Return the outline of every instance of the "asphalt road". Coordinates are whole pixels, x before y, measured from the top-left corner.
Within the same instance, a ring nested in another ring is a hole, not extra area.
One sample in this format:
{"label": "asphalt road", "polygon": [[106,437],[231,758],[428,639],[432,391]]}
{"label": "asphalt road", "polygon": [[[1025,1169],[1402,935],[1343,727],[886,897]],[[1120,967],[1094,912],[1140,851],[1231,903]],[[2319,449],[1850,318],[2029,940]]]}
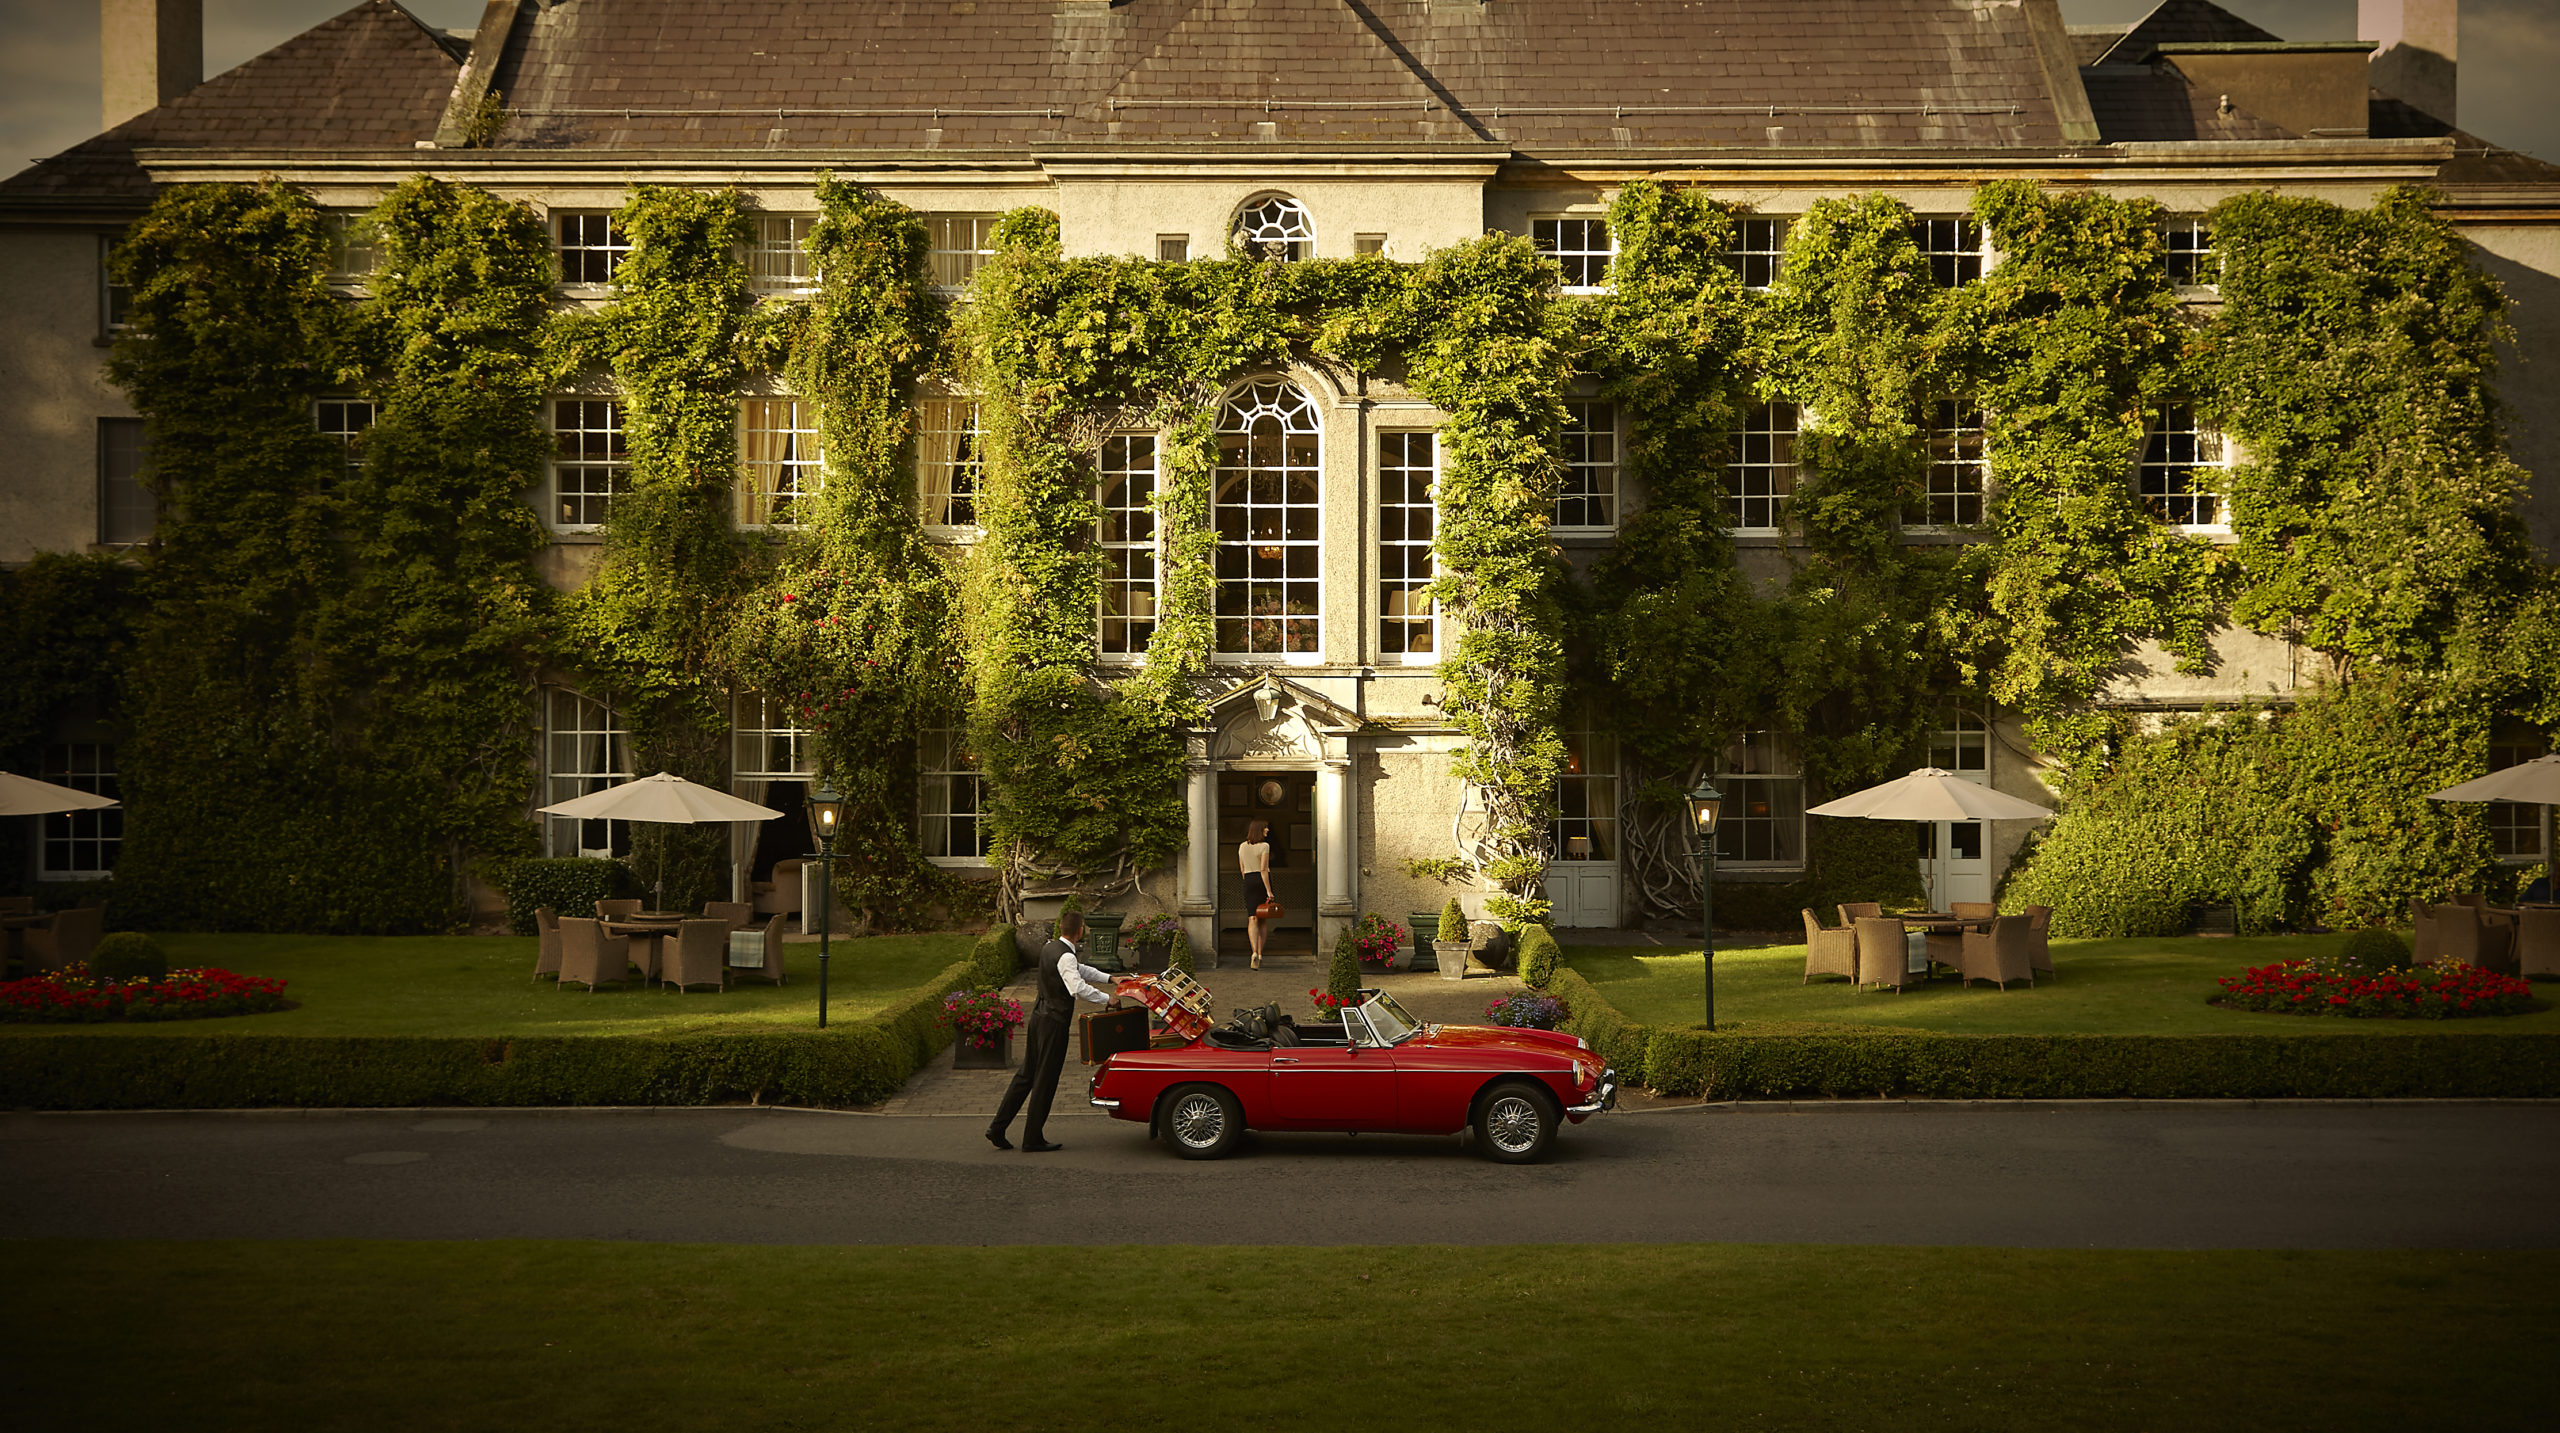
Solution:
{"label": "asphalt road", "polygon": [[2150,1106],[1723,1106],[1612,1112],[1566,1132],[1551,1163],[1523,1168],[1490,1165],[1457,1139],[1262,1135],[1234,1160],[1180,1162],[1139,1127],[1080,1112],[1052,1119],[1057,1154],[997,1153],[982,1141],[980,1116],[915,1117],[744,1110],[0,1116],[0,1226],[18,1237],[533,1238],[853,1244],[1289,1244],[1717,1241],[2097,1247],[2505,1248],[2560,1245],[2560,1223],[2541,1216],[2560,1181],[2560,1105]]}

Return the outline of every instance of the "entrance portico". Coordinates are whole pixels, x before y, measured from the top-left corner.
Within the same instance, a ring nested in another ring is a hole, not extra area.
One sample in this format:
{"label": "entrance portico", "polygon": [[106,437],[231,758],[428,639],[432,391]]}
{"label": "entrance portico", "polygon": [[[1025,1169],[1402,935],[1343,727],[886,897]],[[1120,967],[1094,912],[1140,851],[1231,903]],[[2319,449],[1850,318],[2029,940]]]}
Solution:
{"label": "entrance portico", "polygon": [[1194,950],[1214,951],[1222,927],[1244,924],[1234,850],[1246,822],[1257,815],[1270,822],[1274,850],[1274,893],[1290,911],[1281,928],[1311,929],[1318,954],[1326,951],[1357,914],[1352,856],[1351,738],[1361,724],[1358,715],[1302,684],[1271,673],[1229,688],[1209,703],[1207,725],[1187,738],[1189,842],[1181,864],[1181,919]]}

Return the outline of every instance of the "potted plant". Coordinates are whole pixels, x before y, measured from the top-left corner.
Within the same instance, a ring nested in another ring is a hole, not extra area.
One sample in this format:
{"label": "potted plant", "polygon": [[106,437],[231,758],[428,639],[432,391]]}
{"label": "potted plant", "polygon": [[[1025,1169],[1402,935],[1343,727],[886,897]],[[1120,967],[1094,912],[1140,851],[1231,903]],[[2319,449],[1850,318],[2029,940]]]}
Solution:
{"label": "potted plant", "polygon": [[1011,1039],[1015,1028],[1024,1023],[1025,1015],[1019,1004],[993,989],[951,992],[945,996],[939,1022],[955,1032],[955,1069],[1005,1069],[1011,1067]]}
{"label": "potted plant", "polygon": [[1363,915],[1352,931],[1353,941],[1359,963],[1364,970],[1385,971],[1400,953],[1407,937],[1405,928],[1384,915],[1372,912]]}
{"label": "potted plant", "polygon": [[1564,1006],[1555,997],[1531,991],[1523,991],[1495,1000],[1487,1006],[1485,1013],[1491,1023],[1498,1026],[1550,1030],[1558,1028],[1565,1015]]}
{"label": "potted plant", "polygon": [[1463,980],[1471,948],[1467,920],[1456,898],[1452,897],[1447,901],[1439,915],[1434,950],[1442,977],[1451,980]]}
{"label": "potted plant", "polygon": [[1179,920],[1170,913],[1158,913],[1129,919],[1121,928],[1120,941],[1132,970],[1162,970],[1167,968],[1170,949],[1181,933]]}
{"label": "potted plant", "polygon": [[1308,990],[1314,1013],[1313,1020],[1318,1023],[1339,1023],[1342,1018],[1341,1010],[1359,1003],[1357,995],[1346,997],[1333,994],[1319,987]]}

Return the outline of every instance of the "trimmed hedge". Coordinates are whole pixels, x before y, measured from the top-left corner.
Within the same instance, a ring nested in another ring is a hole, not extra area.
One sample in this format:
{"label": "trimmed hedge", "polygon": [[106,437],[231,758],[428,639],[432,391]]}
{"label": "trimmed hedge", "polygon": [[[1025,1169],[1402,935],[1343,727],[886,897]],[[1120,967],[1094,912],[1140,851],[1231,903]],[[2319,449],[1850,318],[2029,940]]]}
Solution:
{"label": "trimmed hedge", "polygon": [[1981,1099],[2560,1097],[2560,1034],[2429,1034],[2320,1037],[2273,1035],[1951,1035],[1922,1032],[1753,1033],[1639,1025],[1619,1012],[1576,972],[1563,968],[1550,987],[1570,1011],[1564,1028],[1585,1038],[1626,1080],[1665,1095],[1715,1098],[1912,1096]]}
{"label": "trimmed hedge", "polygon": [[1549,986],[1561,963],[1561,950],[1553,934],[1545,925],[1533,923],[1524,927],[1520,935],[1516,968],[1520,979],[1530,988],[1544,990]]}
{"label": "trimmed hedge", "polygon": [[697,1105],[743,1101],[814,1106],[874,1105],[895,1093],[951,1040],[937,1020],[946,993],[1010,980],[1021,964],[1011,926],[998,926],[979,939],[968,959],[954,963],[904,999],[871,1017],[825,1031],[676,1037],[311,1037],[244,1034],[144,1038],[73,1034],[0,1039],[0,1107],[73,1110],[279,1107]]}
{"label": "trimmed hedge", "polygon": [[622,861],[600,858],[521,858],[489,862],[483,878],[506,897],[510,928],[517,936],[537,933],[535,910],[546,905],[562,917],[592,917],[596,901],[621,897],[634,888],[630,870]]}

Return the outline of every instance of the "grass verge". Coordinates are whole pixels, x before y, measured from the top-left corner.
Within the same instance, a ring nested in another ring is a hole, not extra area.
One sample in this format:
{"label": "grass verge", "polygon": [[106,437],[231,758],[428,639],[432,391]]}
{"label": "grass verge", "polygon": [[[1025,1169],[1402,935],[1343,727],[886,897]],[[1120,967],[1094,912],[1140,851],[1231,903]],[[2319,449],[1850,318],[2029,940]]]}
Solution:
{"label": "grass verge", "polygon": [[1370,1388],[1397,1429],[1770,1425],[1819,1428],[2329,1429],[2538,1425],[2549,1405],[2541,1357],[2560,1330],[2555,1253],[2152,1252],[1773,1246],[1570,1246],[1317,1249],[785,1248],[587,1243],[37,1242],[0,1245],[0,1298],[15,1345],[2,1375],[14,1426],[31,1429],[597,1427],[1135,1430],[1196,1427],[1293,1428],[1338,1420],[1329,1400]]}

